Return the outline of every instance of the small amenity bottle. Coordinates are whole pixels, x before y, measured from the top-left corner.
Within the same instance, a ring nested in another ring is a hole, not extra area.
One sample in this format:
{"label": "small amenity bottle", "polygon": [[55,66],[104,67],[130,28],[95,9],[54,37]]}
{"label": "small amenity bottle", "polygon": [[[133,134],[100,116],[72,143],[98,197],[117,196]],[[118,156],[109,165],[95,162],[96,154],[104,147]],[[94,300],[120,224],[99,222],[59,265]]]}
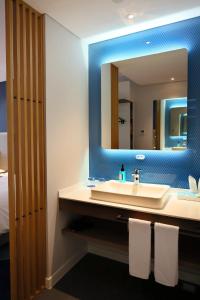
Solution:
{"label": "small amenity bottle", "polygon": [[122,163],[121,169],[119,173],[119,180],[122,182],[126,182],[126,172],[124,168],[124,166]]}

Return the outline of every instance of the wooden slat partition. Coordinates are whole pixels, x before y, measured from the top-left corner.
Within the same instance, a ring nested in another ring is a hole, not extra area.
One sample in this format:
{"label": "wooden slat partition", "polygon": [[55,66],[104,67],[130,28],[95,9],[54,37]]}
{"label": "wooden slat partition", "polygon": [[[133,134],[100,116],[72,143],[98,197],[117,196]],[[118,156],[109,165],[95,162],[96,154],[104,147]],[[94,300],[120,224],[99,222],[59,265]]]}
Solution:
{"label": "wooden slat partition", "polygon": [[9,190],[10,226],[11,280],[11,292],[12,300],[24,300],[33,299],[45,287],[46,259],[46,200],[45,159],[45,94],[44,65],[44,21],[42,15],[20,0],[6,0],[6,14],[7,78],[8,123],[8,153]]}
{"label": "wooden slat partition", "polygon": [[118,121],[119,117],[119,106],[118,87],[118,69],[115,65],[111,64],[111,149],[119,149],[119,125]]}

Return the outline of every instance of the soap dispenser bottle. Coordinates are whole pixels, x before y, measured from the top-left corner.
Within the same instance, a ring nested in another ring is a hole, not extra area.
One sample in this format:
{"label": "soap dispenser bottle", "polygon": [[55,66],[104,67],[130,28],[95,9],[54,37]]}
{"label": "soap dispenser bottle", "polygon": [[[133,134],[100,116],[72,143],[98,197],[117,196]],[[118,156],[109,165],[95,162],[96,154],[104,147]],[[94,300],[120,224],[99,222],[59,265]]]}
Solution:
{"label": "soap dispenser bottle", "polygon": [[124,168],[124,166],[122,163],[121,169],[119,173],[119,179],[121,182],[125,182],[126,180],[126,172]]}
{"label": "soap dispenser bottle", "polygon": [[134,173],[133,174],[132,173],[133,177],[134,184],[138,185],[140,182],[140,169],[135,169]]}

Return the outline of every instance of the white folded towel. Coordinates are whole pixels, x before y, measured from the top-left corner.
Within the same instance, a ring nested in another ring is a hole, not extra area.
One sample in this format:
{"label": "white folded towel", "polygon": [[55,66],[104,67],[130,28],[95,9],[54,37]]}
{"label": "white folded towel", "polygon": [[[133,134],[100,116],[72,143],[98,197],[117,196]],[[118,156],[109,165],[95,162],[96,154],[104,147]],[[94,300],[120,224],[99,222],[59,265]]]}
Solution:
{"label": "white folded towel", "polygon": [[129,222],[129,271],[130,275],[144,279],[148,279],[151,271],[151,222],[135,219],[131,219],[130,217]]}
{"label": "white folded towel", "polygon": [[178,247],[179,231],[179,227],[175,226],[167,225],[159,223],[155,223],[154,230],[155,234],[154,269],[155,280],[159,283],[164,285],[173,287],[177,285],[178,281]]}

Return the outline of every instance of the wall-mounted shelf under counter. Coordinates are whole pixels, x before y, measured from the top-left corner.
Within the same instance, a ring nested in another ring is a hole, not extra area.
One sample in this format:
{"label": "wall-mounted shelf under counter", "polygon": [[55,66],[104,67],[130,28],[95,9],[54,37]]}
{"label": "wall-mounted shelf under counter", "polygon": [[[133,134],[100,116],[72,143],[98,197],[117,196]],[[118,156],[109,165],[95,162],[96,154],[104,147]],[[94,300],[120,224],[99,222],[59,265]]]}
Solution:
{"label": "wall-mounted shelf under counter", "polygon": [[[197,218],[200,216],[200,202],[195,202],[178,200],[175,196],[168,202],[164,208],[160,210],[114,203],[95,200],[90,198],[90,190],[83,187],[74,187],[60,192],[59,197],[60,208],[68,214],[72,214],[79,218],[85,218],[92,222],[93,226],[76,230],[68,227],[63,229],[63,234],[68,234],[80,239],[86,240],[89,245],[95,244],[110,249],[115,253],[118,251],[128,257],[128,225],[127,227],[128,218],[133,218],[152,221],[152,233],[155,222],[179,226],[180,232],[179,253],[180,251],[180,278],[191,283],[200,284],[200,278],[200,219]],[[152,254],[153,252],[153,243],[152,245]],[[189,278],[186,274],[190,274]]]}
{"label": "wall-mounted shelf under counter", "polygon": [[[126,257],[128,263],[128,227],[126,223],[120,222],[116,222],[90,217],[85,217],[79,216],[79,222],[83,221],[83,228],[80,227],[76,229],[71,226],[63,229],[63,234],[67,234],[71,235],[76,238],[85,240],[89,245],[97,245],[101,247],[112,249],[114,253],[118,252],[122,254]],[[200,259],[199,255],[200,251],[200,238],[180,234],[179,241],[179,269],[180,279],[186,280],[185,278],[187,273],[193,274],[193,279],[195,284],[198,284],[200,277]],[[152,271],[153,269],[154,243],[152,238],[151,254],[152,258]],[[91,225],[84,229],[84,223],[86,222]],[[152,227],[152,236],[153,234],[153,225]]]}
{"label": "wall-mounted shelf under counter", "polygon": [[83,223],[87,220],[91,225],[87,227],[89,228],[79,229],[70,228],[68,227],[63,229],[63,233],[69,233],[80,238],[85,240],[89,242],[99,243],[100,242],[105,245],[108,246],[114,247],[120,250],[121,251],[128,251],[128,245],[127,226],[126,224],[122,224],[118,222],[114,222],[95,218],[87,217],[83,219]]}

